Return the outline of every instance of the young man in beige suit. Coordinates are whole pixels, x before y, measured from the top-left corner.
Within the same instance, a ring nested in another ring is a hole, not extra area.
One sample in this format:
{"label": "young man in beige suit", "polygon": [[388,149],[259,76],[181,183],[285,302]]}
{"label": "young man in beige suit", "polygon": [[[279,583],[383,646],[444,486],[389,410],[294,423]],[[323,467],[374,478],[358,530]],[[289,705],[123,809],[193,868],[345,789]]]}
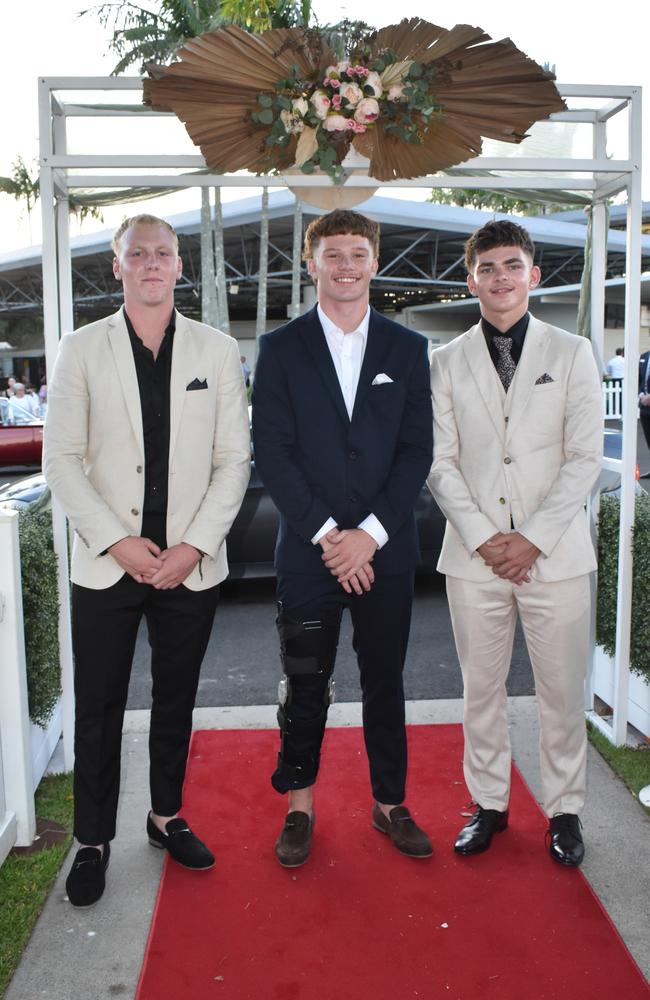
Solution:
{"label": "young man in beige suit", "polygon": [[212,626],[220,583],[227,574],[225,539],[241,503],[249,478],[250,444],[246,395],[237,341],[174,310],[174,288],[182,270],[175,231],[165,222],[149,215],[126,220],[115,234],[113,271],[124,289],[124,309],[62,338],[49,390],[44,459],[45,477],[75,529],[71,574],[76,715],[74,792],[75,810],[74,832],[80,845],[65,887],[74,906],[90,906],[102,895],[115,827],[119,786],[121,729],[137,632],[142,615],[146,618],[152,654],[152,707],[149,739],[151,808],[145,824],[149,841],[186,867],[203,870],[215,864],[212,853],[178,816],[199,673]]}
{"label": "young man in beige suit", "polygon": [[493,221],[472,234],[465,248],[469,290],[479,299],[482,319],[476,326],[433,354],[431,363],[434,410],[434,463],[427,483],[448,520],[438,569],[447,575],[447,592],[464,685],[465,780],[477,808],[471,820],[460,832],[454,850],[464,856],[488,850],[494,833],[507,828],[511,762],[505,684],[509,668],[516,617],[520,616],[535,677],[540,726],[540,756],[544,804],[549,820],[549,853],[556,862],[573,867],[580,865],[585,851],[578,817],[585,798],[586,739],[582,690],[587,666],[590,607],[590,573],[597,567],[585,513],[585,501],[599,473],[602,444],[602,401],[600,380],[589,341],[535,319],[528,312],[529,291],[540,283],[540,269],[534,265],[534,247],[526,229],[507,221]]}

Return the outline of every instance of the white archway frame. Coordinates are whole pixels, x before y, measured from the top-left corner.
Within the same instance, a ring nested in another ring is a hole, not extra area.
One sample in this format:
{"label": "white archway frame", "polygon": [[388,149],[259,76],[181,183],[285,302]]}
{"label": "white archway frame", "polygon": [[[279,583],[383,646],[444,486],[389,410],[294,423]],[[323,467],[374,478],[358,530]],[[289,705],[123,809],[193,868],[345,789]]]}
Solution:
{"label": "white archway frame", "polygon": [[[639,335],[641,257],[641,87],[557,85],[562,97],[582,100],[584,107],[552,115],[551,121],[584,123],[592,126],[592,157],[588,159],[504,157],[478,157],[459,166],[459,176],[432,176],[386,183],[380,187],[466,187],[581,191],[591,193],[593,209],[593,245],[591,321],[593,349],[602,370],[604,321],[606,245],[606,199],[624,190],[627,194],[625,341],[626,385],[636,384]],[[206,168],[202,155],[125,155],[109,151],[96,155],[70,154],[67,150],[67,119],[75,117],[162,117],[161,113],[130,105],[65,103],[64,92],[121,92],[142,90],[141,77],[56,77],[39,79],[40,189],[43,219],[43,287],[46,364],[48,374],[52,370],[61,333],[73,329],[73,304],[68,202],[69,187],[98,188],[133,186],[186,187],[220,186],[287,187],[286,178],[249,175],[180,174],[176,171]],[[589,680],[586,693],[587,717],[617,745],[625,744],[627,730],[632,576],[632,529],[634,518],[634,471],[636,459],[636,393],[624,393],[622,460],[603,459],[604,466],[620,471],[622,483],[613,718],[611,726],[593,711],[593,690]],[[67,522],[59,504],[53,503],[54,542],[59,564],[60,623],[59,630],[62,669],[64,754],[67,768],[73,767],[74,712],[68,573]],[[627,160],[607,159],[607,123],[621,114],[628,114]],[[291,187],[329,185],[329,178],[305,175],[290,177]],[[368,186],[367,175],[354,170],[345,184],[352,187]],[[519,177],[487,177],[474,174],[482,170],[521,172]],[[591,501],[592,523],[598,508],[597,491]],[[86,169],[103,172],[87,174],[69,173]]]}

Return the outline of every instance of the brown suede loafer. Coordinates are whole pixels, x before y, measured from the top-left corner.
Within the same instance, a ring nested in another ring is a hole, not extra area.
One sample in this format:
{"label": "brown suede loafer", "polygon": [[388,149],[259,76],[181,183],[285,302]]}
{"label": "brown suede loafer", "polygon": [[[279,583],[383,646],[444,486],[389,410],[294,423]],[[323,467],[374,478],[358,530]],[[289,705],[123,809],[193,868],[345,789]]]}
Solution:
{"label": "brown suede loafer", "polygon": [[412,818],[408,809],[402,805],[392,808],[388,818],[375,802],[372,812],[372,822],[374,827],[381,832],[388,835],[398,851],[407,856],[415,858],[429,858],[433,852],[431,841],[424,831],[420,829]]}
{"label": "brown suede loafer", "polygon": [[312,833],[315,821],[315,814],[309,815],[301,811],[292,811],[287,814],[284,824],[275,846],[275,852],[278,860],[281,865],[289,868],[298,867],[305,863],[310,853]]}

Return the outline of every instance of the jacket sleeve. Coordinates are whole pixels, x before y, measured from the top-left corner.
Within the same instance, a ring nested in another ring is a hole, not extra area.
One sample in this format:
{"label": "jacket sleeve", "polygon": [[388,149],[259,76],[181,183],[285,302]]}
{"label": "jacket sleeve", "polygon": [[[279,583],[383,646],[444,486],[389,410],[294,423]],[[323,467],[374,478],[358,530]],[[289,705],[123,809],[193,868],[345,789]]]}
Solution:
{"label": "jacket sleeve", "polygon": [[369,500],[370,511],[376,516],[390,538],[412,514],[419,494],[430,470],[433,453],[433,418],[426,341],[423,337],[418,345],[414,363],[409,373],[406,398],[400,428],[399,437],[392,466],[381,491]]}
{"label": "jacket sleeve", "polygon": [[253,438],[256,469],[275,504],[297,534],[308,543],[332,514],[328,505],[315,495],[295,459],[296,443],[295,415],[292,408],[286,374],[267,335],[260,338],[259,353],[253,384]]}
{"label": "jacket sleeve", "polygon": [[44,434],[43,469],[47,484],[65,512],[81,540],[96,558],[113,544],[131,533],[92,485],[85,473],[84,464],[87,452],[90,408],[90,396],[86,370],[80,353],[78,336],[68,333],[61,340],[51,380],[48,389],[48,404]]}
{"label": "jacket sleeve", "polygon": [[183,540],[215,559],[238,513],[248,485],[250,474],[250,437],[247,394],[240,361],[239,347],[235,339],[230,339],[218,368],[217,383],[217,404],[212,453],[212,468],[209,485],[191,523],[183,534]]}
{"label": "jacket sleeve", "polygon": [[443,356],[440,351],[434,351],[431,361],[431,381],[434,417],[434,460],[427,481],[427,485],[446,518],[459,535],[470,556],[486,541],[499,530],[480,509],[472,497],[466,482],[460,470],[460,440],[454,411],[449,368],[440,360]]}
{"label": "jacket sleeve", "polygon": [[538,508],[519,528],[520,533],[539,548],[544,555],[549,555],[576,515],[584,506],[587,497],[598,477],[602,460],[603,408],[601,381],[589,341],[581,338],[578,342],[569,375],[564,422],[564,461],[557,476]]}

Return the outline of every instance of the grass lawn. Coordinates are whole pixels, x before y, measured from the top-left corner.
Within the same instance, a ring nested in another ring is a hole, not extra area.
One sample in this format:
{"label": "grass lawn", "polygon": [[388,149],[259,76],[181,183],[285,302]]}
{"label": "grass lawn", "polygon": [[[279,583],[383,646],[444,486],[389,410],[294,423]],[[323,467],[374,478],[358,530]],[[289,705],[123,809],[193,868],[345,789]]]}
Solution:
{"label": "grass lawn", "polygon": [[[4,994],[16,968],[50,888],[57,875],[70,844],[70,836],[65,841],[47,848],[36,854],[26,855],[10,854],[0,869],[0,998]],[[72,774],[48,776],[42,780],[36,795],[36,816],[55,821],[70,830],[72,826]]]}
{"label": "grass lawn", "polygon": [[[589,739],[617,775],[621,778],[637,799],[640,790],[650,784],[650,745],[646,744],[636,747],[614,747],[603,734],[588,723],[588,731]],[[650,809],[639,803],[649,816]]]}

